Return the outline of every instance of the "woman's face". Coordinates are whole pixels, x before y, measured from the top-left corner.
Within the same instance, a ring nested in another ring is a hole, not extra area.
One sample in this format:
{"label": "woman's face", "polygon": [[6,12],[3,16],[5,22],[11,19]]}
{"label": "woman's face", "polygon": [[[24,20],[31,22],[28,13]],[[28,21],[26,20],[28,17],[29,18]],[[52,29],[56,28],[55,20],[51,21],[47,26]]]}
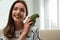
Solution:
{"label": "woman's face", "polygon": [[12,17],[15,22],[22,22],[26,16],[26,10],[25,6],[21,3],[16,3],[14,6],[13,10],[12,11]]}

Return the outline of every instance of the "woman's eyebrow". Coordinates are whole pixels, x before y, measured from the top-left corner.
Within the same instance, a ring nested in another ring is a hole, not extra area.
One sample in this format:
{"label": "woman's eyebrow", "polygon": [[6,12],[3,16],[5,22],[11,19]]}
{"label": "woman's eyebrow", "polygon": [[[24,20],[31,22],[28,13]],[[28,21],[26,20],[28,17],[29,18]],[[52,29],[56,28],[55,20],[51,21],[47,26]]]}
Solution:
{"label": "woman's eyebrow", "polygon": [[15,7],[13,8],[17,8],[19,7]]}

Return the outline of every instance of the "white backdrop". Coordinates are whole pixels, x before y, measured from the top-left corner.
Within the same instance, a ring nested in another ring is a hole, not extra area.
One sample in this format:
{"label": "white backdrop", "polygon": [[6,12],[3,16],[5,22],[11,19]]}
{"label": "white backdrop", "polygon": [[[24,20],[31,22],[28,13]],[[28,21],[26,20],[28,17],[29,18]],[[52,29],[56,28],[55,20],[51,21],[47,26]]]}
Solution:
{"label": "white backdrop", "polygon": [[48,30],[46,29],[53,30],[59,29],[60,31],[60,0],[40,0],[40,4],[39,2],[40,6],[40,13],[41,19],[40,17],[41,24],[40,22],[41,27],[40,25],[41,28],[39,29],[46,30],[44,29]]}

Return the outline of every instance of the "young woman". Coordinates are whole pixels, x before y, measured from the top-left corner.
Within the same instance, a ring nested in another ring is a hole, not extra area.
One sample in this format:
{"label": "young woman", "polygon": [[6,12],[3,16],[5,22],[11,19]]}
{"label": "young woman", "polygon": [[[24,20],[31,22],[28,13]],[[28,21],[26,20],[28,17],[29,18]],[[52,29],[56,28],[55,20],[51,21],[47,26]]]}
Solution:
{"label": "young woman", "polygon": [[39,32],[37,27],[31,27],[30,24],[32,23],[32,19],[30,18],[27,19],[25,23],[23,23],[24,19],[27,17],[28,13],[27,6],[25,2],[23,1],[15,1],[11,7],[9,14],[9,17],[8,22],[6,26],[3,30],[2,34],[0,38],[2,40],[2,39],[5,40],[40,40],[39,35],[40,37]]}

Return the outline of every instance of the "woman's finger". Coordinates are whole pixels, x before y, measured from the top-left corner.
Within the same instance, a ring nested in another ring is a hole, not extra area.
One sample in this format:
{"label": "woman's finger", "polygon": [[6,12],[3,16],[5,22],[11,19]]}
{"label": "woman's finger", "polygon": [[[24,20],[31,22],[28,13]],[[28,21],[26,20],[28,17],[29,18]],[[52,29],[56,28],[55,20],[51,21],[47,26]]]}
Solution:
{"label": "woman's finger", "polygon": [[33,20],[29,17],[26,22],[30,23],[29,22]]}
{"label": "woman's finger", "polygon": [[33,23],[32,20],[30,23],[29,21],[29,25]]}

